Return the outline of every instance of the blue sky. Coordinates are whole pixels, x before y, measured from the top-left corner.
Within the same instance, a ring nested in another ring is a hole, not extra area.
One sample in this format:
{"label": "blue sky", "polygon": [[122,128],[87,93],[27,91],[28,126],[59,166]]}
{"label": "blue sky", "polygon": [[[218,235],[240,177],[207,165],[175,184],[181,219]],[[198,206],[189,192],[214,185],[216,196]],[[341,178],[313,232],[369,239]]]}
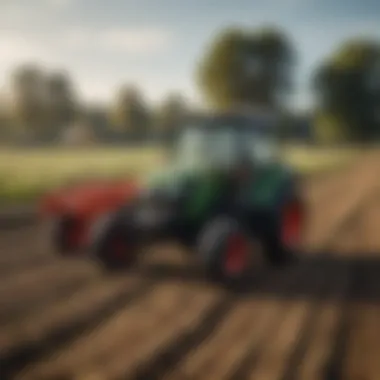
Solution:
{"label": "blue sky", "polygon": [[137,83],[150,101],[157,102],[169,91],[180,91],[193,101],[199,103],[201,99],[194,81],[195,64],[212,37],[220,28],[232,25],[258,27],[269,23],[282,27],[296,45],[299,57],[296,72],[296,89],[291,100],[296,107],[305,107],[312,101],[308,83],[315,66],[333,50],[342,40],[356,35],[380,37],[380,2],[376,0],[233,0],[33,0],[0,0],[0,84],[6,91],[11,70],[16,64],[24,62],[37,62],[51,69],[68,69],[77,85],[80,96],[89,101],[111,101],[120,83]]}

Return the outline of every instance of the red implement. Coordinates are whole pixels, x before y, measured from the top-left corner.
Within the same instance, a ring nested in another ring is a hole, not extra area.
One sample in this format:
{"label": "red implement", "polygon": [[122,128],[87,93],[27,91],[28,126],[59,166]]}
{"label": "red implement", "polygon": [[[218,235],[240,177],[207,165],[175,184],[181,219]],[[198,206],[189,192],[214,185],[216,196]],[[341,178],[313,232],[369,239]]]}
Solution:
{"label": "red implement", "polygon": [[134,182],[130,180],[106,181],[99,180],[85,183],[80,185],[67,187],[62,188],[47,194],[43,198],[40,205],[40,211],[42,218],[55,220],[63,218],[69,218],[76,221],[76,225],[80,226],[80,230],[76,231],[73,235],[80,246],[87,242],[87,235],[92,224],[103,215],[117,209],[132,200],[139,193],[139,186]]}

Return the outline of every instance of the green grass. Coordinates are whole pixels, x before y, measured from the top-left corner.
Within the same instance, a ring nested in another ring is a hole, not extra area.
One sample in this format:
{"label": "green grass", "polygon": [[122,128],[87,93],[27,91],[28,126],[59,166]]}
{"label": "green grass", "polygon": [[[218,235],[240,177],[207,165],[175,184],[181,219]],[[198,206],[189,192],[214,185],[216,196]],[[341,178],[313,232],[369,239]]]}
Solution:
{"label": "green grass", "polygon": [[69,181],[83,179],[91,177],[120,177],[130,175],[142,175],[160,166],[162,161],[162,155],[159,151],[152,149],[109,149],[98,148],[94,149],[62,149],[18,150],[12,149],[0,150],[0,203],[16,203],[32,199],[50,189],[61,185]]}
{"label": "green grass", "polygon": [[[90,177],[121,177],[131,175],[140,176],[160,168],[164,162],[164,157],[160,150],[153,148],[102,148],[80,149],[60,149],[32,149],[28,150],[16,149],[0,149],[0,203],[12,204],[30,201],[52,188],[59,186],[69,181],[77,179],[84,179]],[[355,149],[320,149],[291,146],[283,149],[282,154],[283,159],[302,173],[307,174],[328,170],[345,164],[356,157],[360,151]]]}

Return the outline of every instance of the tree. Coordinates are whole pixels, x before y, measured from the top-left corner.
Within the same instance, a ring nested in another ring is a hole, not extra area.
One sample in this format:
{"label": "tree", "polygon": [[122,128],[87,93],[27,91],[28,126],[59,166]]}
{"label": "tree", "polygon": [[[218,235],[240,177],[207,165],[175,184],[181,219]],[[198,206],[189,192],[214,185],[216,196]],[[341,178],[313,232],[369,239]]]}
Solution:
{"label": "tree", "polygon": [[20,127],[21,131],[35,138],[50,138],[57,135],[64,127],[73,122],[75,117],[78,106],[71,81],[67,74],[61,73],[55,73],[51,74],[47,73],[38,67],[31,65],[25,65],[16,69],[13,76],[12,87],[13,102],[14,106],[13,111],[13,119],[16,125]]}
{"label": "tree", "polygon": [[161,105],[157,115],[157,127],[162,131],[171,132],[178,128],[188,112],[185,99],[179,94],[174,93],[168,95]]}
{"label": "tree", "polygon": [[112,124],[116,130],[140,135],[140,134],[144,135],[146,133],[149,126],[149,114],[148,109],[143,99],[141,94],[136,87],[130,86],[123,86],[119,91],[116,101],[111,113],[111,120]]}
{"label": "tree", "polygon": [[79,119],[81,123],[91,126],[91,128],[94,132],[95,136],[100,139],[106,139],[110,133],[108,119],[108,111],[106,107],[100,104],[92,104],[81,110],[81,115]]}
{"label": "tree", "polygon": [[380,44],[369,40],[352,40],[345,43],[319,67],[314,79],[314,85],[318,98],[318,104],[319,112],[328,115],[324,119],[334,120],[334,123],[328,123],[330,128],[340,128],[339,132],[329,132],[336,136],[345,136],[345,140],[366,141],[380,136],[380,121],[378,113],[380,102]]}
{"label": "tree", "polygon": [[19,129],[36,133],[40,132],[45,127],[45,118],[44,114],[45,110],[44,81],[42,70],[36,66],[30,65],[25,65],[16,69],[13,75],[12,82],[13,107],[12,114],[12,118]]}
{"label": "tree", "polygon": [[9,140],[12,136],[11,137],[10,118],[9,109],[8,105],[3,96],[0,96],[0,143]]}
{"label": "tree", "polygon": [[239,103],[264,106],[276,106],[285,91],[289,90],[291,83],[291,69],[295,55],[290,43],[284,33],[272,27],[266,27],[253,32],[248,30],[238,29],[228,29],[221,32],[210,45],[198,67],[197,73],[198,83],[206,99],[214,106],[218,108],[227,108]]}
{"label": "tree", "polygon": [[59,130],[72,123],[75,119],[78,107],[76,98],[71,81],[67,74],[58,72],[50,75],[46,78],[46,110],[49,123],[55,130]]}

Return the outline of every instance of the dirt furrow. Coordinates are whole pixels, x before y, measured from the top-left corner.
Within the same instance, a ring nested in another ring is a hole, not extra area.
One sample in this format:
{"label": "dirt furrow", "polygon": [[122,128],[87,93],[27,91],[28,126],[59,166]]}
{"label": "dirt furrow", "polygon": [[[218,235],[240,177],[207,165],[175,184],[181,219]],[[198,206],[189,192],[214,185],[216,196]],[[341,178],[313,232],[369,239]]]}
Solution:
{"label": "dirt furrow", "polygon": [[342,189],[342,192],[337,196],[331,198],[329,202],[324,202],[320,200],[314,203],[310,201],[310,213],[311,217],[309,222],[308,231],[306,238],[306,244],[315,249],[325,249],[331,242],[335,240],[335,235],[337,231],[343,228],[344,223],[348,220],[352,219],[352,214],[356,213],[358,209],[365,207],[366,201],[377,191],[378,185],[378,180],[376,174],[378,167],[374,165],[374,170],[370,172],[366,172],[366,178],[353,178],[353,183],[351,187]]}
{"label": "dirt furrow", "polygon": [[17,267],[17,264],[22,264],[23,261],[27,262],[31,262],[34,260],[40,260],[44,258],[56,257],[58,256],[52,254],[52,250],[47,241],[50,237],[46,234],[42,234],[40,226],[37,223],[26,228],[15,229],[10,231],[4,231],[0,230],[0,273],[3,273],[7,267]]}
{"label": "dirt furrow", "polygon": [[23,255],[13,257],[0,264],[0,276],[4,278],[4,279],[12,277],[21,271],[41,268],[45,266],[49,266],[57,262],[57,257],[50,253],[35,252],[37,253],[33,253],[29,256]]}
{"label": "dirt furrow", "polygon": [[344,365],[343,374],[341,378],[345,380],[355,380],[360,379],[379,380],[380,368],[379,358],[380,352],[380,331],[378,326],[380,318],[380,305],[358,305],[351,311],[348,337],[347,342],[346,356],[344,360]]}
{"label": "dirt furrow", "polygon": [[[322,300],[317,303],[315,313],[315,318],[308,328],[308,339],[302,344],[293,350],[293,359],[289,361],[287,370],[284,371],[281,380],[323,380],[327,379],[328,364],[330,359],[334,356],[334,344],[336,340],[339,327],[344,317],[344,308],[347,301],[351,279],[351,272],[346,265],[338,271],[331,269],[321,270],[320,275],[329,285],[329,291]],[[329,273],[322,273],[327,271]]]}
{"label": "dirt furrow", "polygon": [[17,247],[17,243],[22,243],[22,241],[20,241],[20,231],[26,238],[27,236],[28,240],[33,239],[35,239],[36,233],[36,226],[35,225],[31,225],[21,228],[13,229],[5,231],[1,230],[0,237],[0,250],[2,253],[4,249],[9,247],[10,244],[15,245],[13,246]]}
{"label": "dirt furrow", "polygon": [[124,354],[124,360],[129,360],[129,355],[137,354],[138,345],[146,344],[144,338],[149,330],[151,335],[159,325],[165,326],[165,322],[168,318],[171,326],[177,317],[182,318],[174,312],[186,311],[183,315],[190,313],[195,302],[200,299],[205,306],[215,298],[215,293],[205,292],[204,296],[200,296],[199,290],[188,287],[177,287],[170,283],[159,285],[129,307],[120,310],[111,318],[106,320],[94,331],[80,337],[70,345],[55,354],[51,358],[35,364],[31,371],[20,378],[31,379],[55,379],[63,375],[70,379],[83,372],[91,371],[91,367],[106,366],[110,364],[122,347],[126,347],[128,355]]}
{"label": "dirt furrow", "polygon": [[[265,300],[260,297],[253,298],[249,296],[241,299],[225,317],[219,328],[214,330],[213,334],[196,346],[191,348],[186,356],[181,361],[176,352],[176,345],[172,347],[171,357],[164,366],[160,361],[161,355],[152,363],[148,362],[140,373],[141,376],[135,378],[159,378],[162,373],[166,372],[165,379],[195,379],[211,378],[226,379],[234,370],[249,347],[261,340],[276,323],[281,304],[269,300]],[[283,283],[284,287],[290,288],[295,286],[303,272],[299,272],[298,268],[289,268],[288,271],[273,273],[265,279],[262,285],[258,284],[258,288],[269,286],[274,283]],[[171,362],[172,367],[168,366]]]}
{"label": "dirt furrow", "polygon": [[[379,327],[380,315],[380,268],[379,255],[375,260],[372,253],[366,257],[363,257],[355,262],[355,286],[353,290],[353,296],[350,304],[346,311],[347,315],[347,329],[346,346],[344,352],[344,357],[342,360],[341,379],[348,380],[366,379],[371,380],[378,380],[380,372],[380,331]],[[379,237],[375,236],[375,240]]]}
{"label": "dirt furrow", "polygon": [[14,229],[9,231],[4,231],[0,229],[0,274],[2,275],[6,274],[7,266],[15,265],[23,260],[29,261],[35,259],[37,260],[44,257],[50,257],[50,249],[47,249],[46,243],[44,248],[40,242],[40,234],[38,225],[32,225],[25,228]]}
{"label": "dirt furrow", "polygon": [[307,297],[296,301],[287,301],[286,308],[282,313],[282,317],[279,321],[270,340],[264,341],[260,348],[255,354],[255,361],[245,369],[244,375],[238,378],[245,379],[254,379],[277,380],[289,370],[293,364],[295,358],[299,355],[299,351],[298,347],[302,347],[305,341],[307,341],[310,327],[314,322],[314,319],[318,309],[318,300],[322,294],[326,294],[330,284],[327,283],[319,271],[312,266],[304,269],[303,280],[298,283],[298,287],[308,287]]}
{"label": "dirt furrow", "polygon": [[0,302],[3,310],[10,306],[14,302],[31,302],[40,298],[52,296],[61,289],[75,281],[80,281],[90,280],[99,276],[100,274],[99,268],[86,262],[76,261],[61,261],[57,260],[51,264],[38,268],[31,268],[8,277],[0,283]]}
{"label": "dirt furrow", "polygon": [[376,191],[373,197],[366,206],[363,210],[358,228],[360,229],[360,238],[361,250],[374,257],[378,256],[380,251],[380,186],[378,186]]}
{"label": "dirt furrow", "polygon": [[312,212],[314,212],[314,208],[324,204],[330,204],[331,199],[338,199],[342,194],[347,192],[347,189],[353,189],[358,180],[366,179],[371,177],[370,173],[374,174],[379,164],[380,166],[380,156],[377,154],[368,154],[356,162],[342,169],[329,173],[319,175],[316,179],[312,176],[304,179],[301,185],[301,190],[305,197],[312,207]]}
{"label": "dirt furrow", "polygon": [[106,319],[113,316],[117,311],[147,293],[152,287],[152,283],[138,278],[131,278],[108,287],[104,284],[84,295],[79,293],[78,296],[61,305],[55,305],[51,310],[47,309],[43,315],[35,314],[29,323],[8,330],[1,342],[2,379],[9,379],[12,373],[17,372],[29,364],[34,363],[66,345],[87,331],[93,331]]}
{"label": "dirt furrow", "polygon": [[339,257],[356,257],[367,256],[372,253],[376,256],[380,253],[380,240],[377,231],[377,222],[380,222],[380,185],[376,184],[369,189],[367,193],[364,193],[362,198],[340,224],[336,228],[331,234],[330,238],[325,243],[329,250]]}
{"label": "dirt furrow", "polygon": [[[377,249],[377,258],[379,253],[378,236],[373,226],[369,233],[366,227],[371,218],[379,218],[379,190],[376,186],[368,196],[343,224],[335,237],[331,248],[335,255],[335,262],[331,269],[336,277],[336,286],[342,286],[349,300],[343,301],[341,297],[335,298],[334,303],[326,307],[315,328],[316,333],[309,352],[298,372],[298,379],[332,379],[336,380],[357,379],[378,379],[379,369],[373,370],[376,360],[368,360],[368,353],[376,351],[380,356],[380,337],[377,326],[374,321],[380,319],[380,310],[378,306],[380,299],[380,288],[378,280],[380,269],[379,262],[373,259],[373,252],[368,255],[367,251],[369,247]],[[339,271],[343,270],[350,274],[350,282],[339,277]],[[362,344],[361,338],[365,339],[366,334],[372,338],[373,344]],[[335,333],[328,333],[334,325],[338,325]],[[366,317],[372,315],[372,329],[368,330],[371,323]],[[367,302],[371,302],[371,306],[362,306]]]}
{"label": "dirt furrow", "polygon": [[336,380],[377,379],[380,369],[376,361],[380,354],[380,307],[379,258],[380,236],[377,232],[380,221],[380,186],[376,175],[380,164],[379,155],[372,155],[340,175],[332,176],[323,184],[305,190],[312,214],[308,244],[326,249],[325,255],[307,258],[293,267],[272,271],[245,296],[234,296],[204,280],[194,262],[165,247],[148,257],[142,259],[141,270],[123,277],[101,276],[98,267],[85,259],[60,260],[50,250],[40,248],[39,226],[35,226],[2,232],[0,238],[0,332],[0,378],[6,380],[14,379],[37,380],[116,380],[127,379],[207,380],[211,379]]}
{"label": "dirt furrow", "polygon": [[[87,376],[99,376],[104,379],[111,380],[122,379],[145,378],[139,373],[138,369],[146,366],[147,359],[158,354],[165,346],[169,345],[174,341],[182,342],[184,346],[191,340],[193,344],[198,340],[203,338],[215,328],[216,328],[226,312],[232,306],[230,297],[224,297],[222,293],[209,289],[202,291],[198,288],[191,298],[183,307],[172,310],[168,318],[154,321],[149,329],[145,330],[141,338],[129,343],[129,336],[125,336],[127,344],[104,365],[98,365],[89,372],[83,372]],[[187,342],[180,338],[185,336]],[[199,330],[198,326],[203,326]]]}
{"label": "dirt furrow", "polygon": [[98,280],[98,276],[76,276],[75,273],[69,281],[57,282],[51,286],[47,286],[45,291],[41,294],[35,293],[31,295],[27,293],[26,295],[21,297],[15,301],[10,294],[9,298],[1,303],[0,316],[0,330],[3,328],[8,328],[9,325],[18,322],[22,322],[36,311],[41,311],[58,301],[64,301],[71,298],[76,293],[83,288],[89,287]]}
{"label": "dirt furrow", "polygon": [[90,315],[97,310],[103,307],[103,303],[108,301],[141,281],[140,279],[127,277],[113,279],[103,278],[83,289],[78,289],[76,293],[71,297],[57,300],[44,308],[36,310],[24,316],[22,320],[16,321],[0,329],[0,352],[9,351],[21,345],[36,343],[43,341],[56,330],[63,326],[67,326],[76,322],[76,320]]}

